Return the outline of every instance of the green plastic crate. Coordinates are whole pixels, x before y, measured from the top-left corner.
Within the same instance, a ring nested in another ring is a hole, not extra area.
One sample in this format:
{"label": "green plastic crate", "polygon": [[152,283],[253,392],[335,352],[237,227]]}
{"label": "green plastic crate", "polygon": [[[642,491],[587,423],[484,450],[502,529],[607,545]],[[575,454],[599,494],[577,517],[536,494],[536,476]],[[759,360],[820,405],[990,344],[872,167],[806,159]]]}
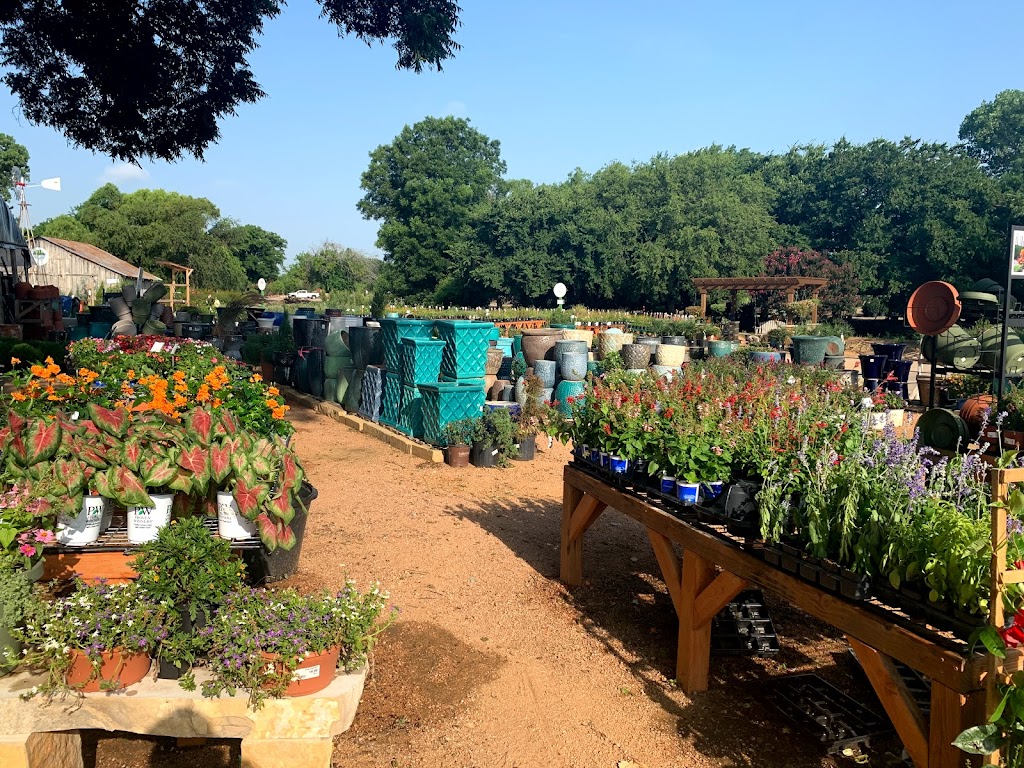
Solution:
{"label": "green plastic crate", "polygon": [[424,434],[424,426],[422,410],[422,395],[415,386],[402,386],[402,392],[399,422],[397,426],[402,432],[417,438],[422,438]]}
{"label": "green plastic crate", "polygon": [[440,340],[420,339],[406,337],[401,340],[401,374],[403,386],[415,386],[422,383],[432,383],[438,381],[442,359],[446,346],[446,342]]}
{"label": "green plastic crate", "polygon": [[441,367],[441,374],[454,379],[482,378],[485,374],[489,341],[494,327],[493,323],[468,321],[439,320],[435,324],[440,338],[446,342]]}
{"label": "green plastic crate", "polygon": [[398,425],[400,416],[399,412],[402,398],[402,386],[400,377],[396,372],[386,371],[384,381],[380,422],[393,427]]}
{"label": "green plastic crate", "polygon": [[431,444],[442,445],[442,431],[448,423],[462,419],[477,417],[482,413],[485,400],[484,386],[477,384],[468,384],[449,382],[439,382],[435,384],[422,384],[417,387],[422,396],[423,440]]}
{"label": "green plastic crate", "polygon": [[430,339],[434,329],[434,321],[402,318],[384,318],[381,322],[381,331],[384,362],[385,366],[388,370],[401,371],[401,339],[408,338]]}

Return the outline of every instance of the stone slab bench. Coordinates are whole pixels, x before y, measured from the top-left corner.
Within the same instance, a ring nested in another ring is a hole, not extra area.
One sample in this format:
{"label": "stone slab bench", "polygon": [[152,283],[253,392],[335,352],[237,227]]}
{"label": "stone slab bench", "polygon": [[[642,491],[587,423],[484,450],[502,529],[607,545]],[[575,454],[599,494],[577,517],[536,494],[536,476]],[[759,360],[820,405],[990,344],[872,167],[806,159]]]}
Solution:
{"label": "stone slab bench", "polygon": [[[259,711],[248,710],[246,694],[212,699],[182,689],[175,681],[146,679],[121,691],[94,693],[46,701],[39,697],[25,700],[19,697],[43,679],[22,671],[0,679],[0,765],[4,768],[83,768],[80,729],[94,729],[183,738],[240,738],[242,768],[330,768],[333,738],[351,727],[364,685],[366,670],[338,674],[330,685],[321,692],[302,697],[269,699]],[[197,669],[197,686],[201,686],[205,675]]]}

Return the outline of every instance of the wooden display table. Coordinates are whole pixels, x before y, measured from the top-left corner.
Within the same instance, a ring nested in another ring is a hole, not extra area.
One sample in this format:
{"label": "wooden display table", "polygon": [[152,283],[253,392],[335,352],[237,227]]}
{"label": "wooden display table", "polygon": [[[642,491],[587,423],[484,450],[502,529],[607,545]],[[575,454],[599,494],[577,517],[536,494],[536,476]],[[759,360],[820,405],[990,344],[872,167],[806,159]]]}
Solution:
{"label": "wooden display table", "polygon": [[[982,654],[968,654],[894,623],[882,615],[775,568],[735,541],[689,524],[643,498],[610,485],[581,470],[565,466],[559,576],[570,586],[582,583],[582,536],[604,510],[612,508],[644,524],[679,619],[676,679],[680,688],[687,693],[703,692],[708,686],[711,621],[741,590],[754,586],[769,590],[800,609],[845,633],[916,768],[961,768],[972,761],[952,743],[962,730],[985,721],[985,676],[991,660]],[[894,667],[893,659],[904,663],[931,679],[931,720],[926,719]],[[677,556],[673,544],[682,547],[682,557]]]}
{"label": "wooden display table", "polygon": [[[48,704],[40,699],[23,700],[18,696],[42,679],[22,672],[0,679],[0,765],[4,768],[83,768],[80,729],[95,729],[184,738],[241,738],[241,768],[330,768],[334,737],[351,727],[362,692],[366,673],[365,665],[360,672],[338,674],[330,685],[321,692],[303,697],[271,699],[258,711],[248,710],[246,694],[207,700],[198,692],[184,691],[175,680],[145,680],[120,692],[87,694],[79,699],[55,700]],[[196,672],[197,683],[201,686],[204,674]]]}

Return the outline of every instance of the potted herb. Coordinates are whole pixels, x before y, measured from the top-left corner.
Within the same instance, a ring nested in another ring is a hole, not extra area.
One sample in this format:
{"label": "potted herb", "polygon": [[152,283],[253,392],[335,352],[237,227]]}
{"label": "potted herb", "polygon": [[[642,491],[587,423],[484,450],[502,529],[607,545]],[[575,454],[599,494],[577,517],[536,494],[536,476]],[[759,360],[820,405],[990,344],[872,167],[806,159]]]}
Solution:
{"label": "potted herb", "polygon": [[194,631],[204,627],[227,594],[241,586],[244,573],[244,565],[232,555],[230,542],[222,538],[214,537],[197,516],[177,520],[160,530],[156,539],[143,545],[131,565],[138,574],[138,584],[143,593],[169,612],[168,635],[160,639],[155,654],[160,664],[159,677],[176,679],[189,671],[196,658],[205,651],[201,636]]}
{"label": "potted herb", "polygon": [[445,462],[454,468],[462,468],[469,465],[470,453],[470,446],[473,442],[478,426],[479,418],[467,418],[450,422],[442,429],[442,438],[445,444]]}
{"label": "potted herb", "polygon": [[45,681],[32,691],[49,696],[62,692],[112,690],[128,686],[144,678],[151,665],[150,653],[167,630],[163,626],[163,614],[135,583],[91,585],[78,581],[75,593],[51,602],[42,602],[26,619],[25,626],[14,634],[26,645],[22,663],[45,673]]}
{"label": "potted herb", "polygon": [[509,458],[515,451],[516,427],[507,408],[495,408],[486,410],[478,425],[471,450],[470,460],[475,466],[488,468],[496,466],[507,466]]}
{"label": "potted herb", "polygon": [[364,665],[378,635],[394,619],[394,614],[382,621],[388,596],[374,584],[364,595],[358,592],[350,580],[336,596],[328,593],[304,596],[291,589],[272,591],[244,588],[227,595],[222,606],[209,625],[199,632],[209,644],[211,679],[202,685],[203,695],[214,697],[241,689],[248,693],[250,706],[258,709],[267,698],[310,694],[323,689],[332,681],[337,667],[354,672]]}

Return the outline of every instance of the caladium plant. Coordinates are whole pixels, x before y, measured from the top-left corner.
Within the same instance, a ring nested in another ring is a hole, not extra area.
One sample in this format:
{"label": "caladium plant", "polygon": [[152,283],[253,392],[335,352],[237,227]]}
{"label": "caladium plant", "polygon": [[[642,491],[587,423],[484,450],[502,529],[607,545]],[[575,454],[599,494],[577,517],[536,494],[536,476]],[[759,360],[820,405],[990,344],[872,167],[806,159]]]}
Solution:
{"label": "caladium plant", "polygon": [[83,494],[89,490],[124,505],[153,506],[152,493],[175,493],[175,515],[198,513],[214,517],[218,491],[233,491],[241,514],[255,523],[265,547],[291,549],[297,543],[290,524],[298,507],[304,473],[293,450],[279,437],[259,437],[241,428],[232,413],[197,406],[179,420],[155,410],[132,413],[123,408],[110,409],[90,403],[87,419],[73,420],[62,415],[26,419],[11,413],[8,426],[0,431],[0,448],[3,452],[3,466],[9,477],[40,483],[57,483],[58,493],[47,496],[47,503],[70,514],[81,508]]}

